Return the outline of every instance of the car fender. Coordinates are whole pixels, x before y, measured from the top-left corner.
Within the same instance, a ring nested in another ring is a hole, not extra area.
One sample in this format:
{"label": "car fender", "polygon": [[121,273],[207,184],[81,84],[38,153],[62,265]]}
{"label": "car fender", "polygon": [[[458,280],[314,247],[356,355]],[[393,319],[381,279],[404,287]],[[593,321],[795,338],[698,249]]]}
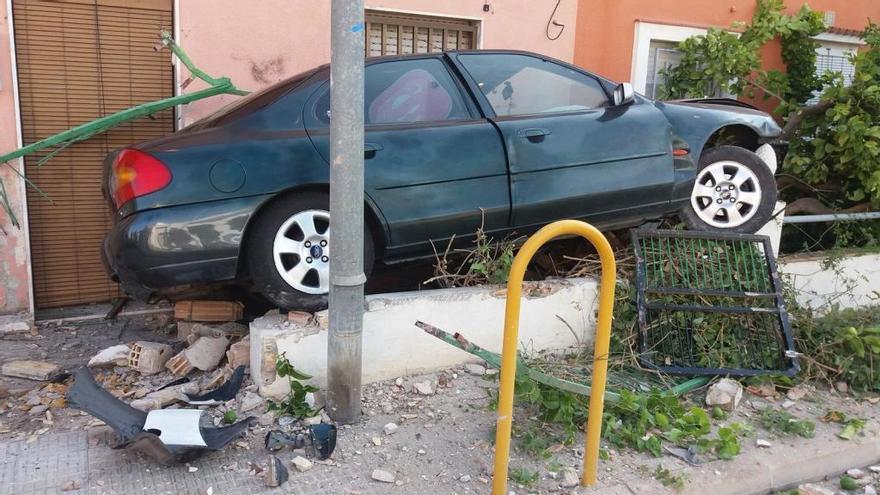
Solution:
{"label": "car fender", "polygon": [[754,132],[760,142],[765,143],[781,135],[781,128],[769,114],[758,110],[743,106],[722,105],[718,104],[690,101],[677,103],[669,102],[655,102],[656,106],[662,111],[673,126],[677,134],[689,144],[691,152],[694,156],[700,156],[708,140],[720,129],[731,126],[745,126]]}

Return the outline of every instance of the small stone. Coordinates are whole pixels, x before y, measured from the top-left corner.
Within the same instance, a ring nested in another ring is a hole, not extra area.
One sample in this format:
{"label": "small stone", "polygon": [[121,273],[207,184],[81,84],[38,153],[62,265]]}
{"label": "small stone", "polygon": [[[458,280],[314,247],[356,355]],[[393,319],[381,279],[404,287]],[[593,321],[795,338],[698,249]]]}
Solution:
{"label": "small stone", "polygon": [[877,492],[875,488],[871,485],[867,485],[864,489],[864,495],[877,495]]}
{"label": "small stone", "polygon": [[190,473],[194,473],[198,471],[198,468],[194,466],[189,466],[188,468],[188,472]]}
{"label": "small stone", "polygon": [[786,410],[791,408],[792,407],[796,404],[794,401],[790,400],[787,400],[782,403],[781,407]]}
{"label": "small stone", "polygon": [[387,424],[383,427],[383,429],[386,435],[391,435],[397,432],[399,429],[398,425],[392,422]]}
{"label": "small stone", "polygon": [[706,395],[705,401],[708,406],[717,406],[726,411],[733,411],[738,405],[742,397],[743,390],[741,384],[735,380],[724,378],[711,385]]}
{"label": "small stone", "polygon": [[72,491],[76,490],[80,488],[80,484],[79,481],[75,480],[69,480],[62,485],[61,490],[63,492]]}
{"label": "small stone", "polygon": [[867,474],[866,472],[862,470],[857,468],[853,468],[846,471],[847,476],[849,476],[854,479],[859,479],[864,478]]}
{"label": "small stone", "polygon": [[395,483],[395,478],[394,474],[384,470],[378,469],[373,469],[371,476],[372,479],[380,482],[389,483]]}
{"label": "small stone", "polygon": [[472,478],[471,477],[470,475],[462,475],[458,480],[459,482],[466,483],[470,482]]}
{"label": "small stone", "polygon": [[427,452],[423,449],[419,449],[417,452],[418,455],[425,455],[426,453]]}
{"label": "small stone", "polygon": [[296,456],[292,461],[292,463],[298,471],[303,472],[310,470],[313,466],[312,462],[304,457],[300,456]]}
{"label": "small stone", "polygon": [[48,410],[48,406],[44,405],[38,405],[33,407],[32,407],[29,412],[30,414],[35,416],[38,415],[42,414],[46,411]]}
{"label": "small stone", "polygon": [[429,396],[435,394],[430,382],[426,380],[422,382],[418,382],[413,385],[414,389],[421,395]]}
{"label": "small stone", "polygon": [[772,446],[772,445],[769,441],[762,439],[757,439],[755,444],[759,447],[764,448],[768,448]]}
{"label": "small stone", "polygon": [[873,465],[868,467],[869,470],[874,473],[880,473],[880,465]]}
{"label": "small stone", "polygon": [[566,467],[561,470],[562,479],[560,485],[565,488],[571,488],[576,486],[579,484],[580,480],[575,469],[571,467]]}
{"label": "small stone", "polygon": [[275,421],[274,413],[268,412],[263,414],[259,417],[258,422],[261,426],[267,427],[272,425]]}
{"label": "small stone", "polygon": [[296,418],[290,415],[282,415],[282,416],[278,418],[278,422],[279,426],[284,427],[288,427],[292,425],[292,424],[296,422]]}
{"label": "small stone", "polygon": [[239,412],[244,413],[252,410],[258,407],[263,404],[263,398],[257,394],[252,392],[247,392],[244,397],[240,400]]}
{"label": "small stone", "polygon": [[319,414],[314,416],[305,418],[303,420],[303,424],[307,426],[313,426],[321,423],[322,421],[322,416]]}
{"label": "small stone", "polygon": [[835,491],[816,485],[807,483],[798,486],[798,495],[835,495]]}
{"label": "small stone", "polygon": [[376,446],[380,446],[382,445],[382,441],[380,437],[378,436],[373,436],[371,439],[372,443]]}
{"label": "small stone", "polygon": [[385,414],[392,414],[394,411],[394,407],[392,404],[388,403],[384,403],[381,407],[382,407],[382,412]]}
{"label": "small stone", "polygon": [[404,382],[403,383],[403,379],[400,377],[399,377],[395,379],[395,385],[399,387],[402,387]]}
{"label": "small stone", "polygon": [[465,366],[465,371],[469,374],[477,376],[481,376],[486,374],[486,368],[481,365],[473,363],[466,363]]}
{"label": "small stone", "polygon": [[795,401],[799,400],[806,396],[808,389],[804,386],[798,385],[790,389],[789,389],[786,395],[788,399]]}
{"label": "small stone", "polygon": [[842,393],[846,393],[848,391],[848,387],[847,383],[842,381],[837,381],[834,385],[838,392]]}

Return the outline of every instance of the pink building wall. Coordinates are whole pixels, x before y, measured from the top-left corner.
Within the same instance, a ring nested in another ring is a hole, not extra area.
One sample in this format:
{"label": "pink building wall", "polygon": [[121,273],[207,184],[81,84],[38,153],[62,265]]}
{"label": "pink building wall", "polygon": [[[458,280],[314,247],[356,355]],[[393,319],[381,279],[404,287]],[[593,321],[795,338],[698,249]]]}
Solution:
{"label": "pink building wall", "polygon": [[[330,61],[330,0],[261,0],[259,9],[238,0],[180,1],[179,26],[179,43],[199,67],[212,75],[226,75],[242,88],[252,91]],[[417,13],[476,19],[481,23],[481,48],[506,48],[527,50],[544,54],[570,62],[574,57],[574,40],[576,28],[577,0],[562,0],[553,19],[566,26],[562,34],[556,41],[549,40],[545,31],[557,0],[487,0],[491,11],[483,12],[484,1],[477,0],[366,0],[366,9],[389,9]],[[210,113],[237,97],[219,96],[188,105],[181,112],[181,127]],[[191,91],[204,87],[200,82],[194,82],[184,90]],[[551,26],[551,35],[556,36],[556,28]]]}
{"label": "pink building wall", "polygon": [[[29,250],[26,229],[26,216],[23,210],[22,183],[18,176],[7,166],[0,164],[0,177],[16,215],[23,227],[19,228],[14,227],[5,211],[0,208],[0,315],[7,313],[30,310],[30,297]],[[9,18],[4,5],[0,22],[0,154],[15,149],[18,143],[9,30]],[[16,167],[20,167],[20,160],[11,164]]]}

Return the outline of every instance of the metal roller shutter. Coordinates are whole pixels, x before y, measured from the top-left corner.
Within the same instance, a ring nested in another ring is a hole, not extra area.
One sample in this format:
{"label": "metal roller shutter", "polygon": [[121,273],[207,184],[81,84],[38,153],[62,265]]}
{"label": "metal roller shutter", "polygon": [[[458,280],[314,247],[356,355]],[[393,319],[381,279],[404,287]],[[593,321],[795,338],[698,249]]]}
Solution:
{"label": "metal roller shutter", "polygon": [[473,20],[373,11],[366,11],[367,26],[365,51],[367,56],[372,56],[438,52],[446,50],[468,49],[477,48],[478,32],[478,22]]}
{"label": "metal roller shutter", "polygon": [[[155,50],[160,29],[172,29],[172,0],[14,0],[13,9],[23,135],[27,144],[77,125],[140,103],[173,96],[173,76],[170,52]],[[106,133],[68,147],[43,166],[38,166],[41,156],[26,157],[26,176],[47,193],[52,204],[29,187],[28,202],[35,298],[38,308],[87,303],[107,300],[118,295],[118,287],[105,275],[100,252],[103,235],[111,224],[110,211],[101,193],[102,159],[113,149],[173,132],[173,112],[169,110],[155,116],[124,124]]]}

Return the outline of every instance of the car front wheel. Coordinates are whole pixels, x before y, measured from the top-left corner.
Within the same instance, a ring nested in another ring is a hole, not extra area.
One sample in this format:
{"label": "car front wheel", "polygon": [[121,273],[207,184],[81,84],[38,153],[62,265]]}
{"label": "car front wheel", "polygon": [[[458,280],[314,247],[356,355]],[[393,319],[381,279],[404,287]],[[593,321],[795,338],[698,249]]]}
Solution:
{"label": "car front wheel", "polygon": [[[329,199],[327,194],[308,192],[284,197],[271,204],[257,219],[247,245],[247,261],[251,276],[259,292],[282,309],[314,311],[326,308],[330,282],[329,264],[331,259]],[[369,275],[373,262],[373,242],[369,231],[365,227],[364,244],[364,272]]]}
{"label": "car front wheel", "polygon": [[690,229],[701,230],[714,230],[745,233],[754,233],[769,221],[773,214],[777,196],[776,182],[772,172],[756,154],[744,148],[733,146],[720,146],[706,151],[701,158],[699,168],[689,202],[682,209],[680,217]]}

